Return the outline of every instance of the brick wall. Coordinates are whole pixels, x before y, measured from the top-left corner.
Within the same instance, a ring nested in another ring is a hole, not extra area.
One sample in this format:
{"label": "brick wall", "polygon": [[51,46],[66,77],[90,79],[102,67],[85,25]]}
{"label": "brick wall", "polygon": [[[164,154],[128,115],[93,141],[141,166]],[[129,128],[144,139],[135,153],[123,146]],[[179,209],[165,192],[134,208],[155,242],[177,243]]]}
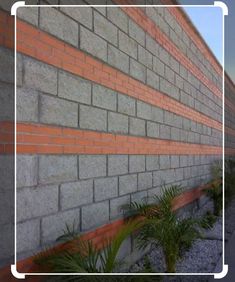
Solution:
{"label": "brick wall", "polygon": [[[120,207],[124,204],[160,193],[161,184],[182,184],[186,190],[206,183],[211,179],[210,170],[211,164],[222,156],[222,70],[201,39],[178,8],[114,8],[110,7],[90,8],[47,8],[19,8],[17,26],[17,85],[17,208],[18,258],[26,257],[52,243],[65,227],[65,223],[72,224],[75,219],[79,231],[84,232],[95,230],[102,225],[114,222],[123,216]],[[12,126],[4,116],[2,124],[2,139],[0,150],[4,154],[12,152]],[[0,32],[0,57],[12,60],[12,42],[9,31],[7,36]],[[3,31],[8,31],[13,22],[5,12],[0,11]],[[1,72],[2,81],[0,87],[5,86],[6,96],[13,80],[6,72]],[[231,128],[235,117],[229,112],[227,126]],[[234,144],[234,131],[228,136],[229,148]],[[124,248],[129,254],[133,248],[129,240]],[[74,1],[60,1],[60,4],[69,4]],[[235,105],[233,97],[228,103]]]}

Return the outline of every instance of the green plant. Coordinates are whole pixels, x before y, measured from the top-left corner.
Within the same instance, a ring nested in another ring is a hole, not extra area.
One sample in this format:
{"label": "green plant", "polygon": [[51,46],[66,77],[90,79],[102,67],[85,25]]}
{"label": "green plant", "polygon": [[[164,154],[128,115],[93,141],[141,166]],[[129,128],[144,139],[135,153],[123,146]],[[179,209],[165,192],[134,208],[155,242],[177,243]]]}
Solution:
{"label": "green plant", "polygon": [[131,203],[130,208],[131,214],[134,211],[144,217],[143,224],[137,236],[138,244],[139,248],[144,248],[151,244],[159,245],[162,247],[165,259],[167,270],[167,272],[172,273],[176,271],[175,267],[182,250],[189,248],[196,238],[200,237],[200,234],[196,226],[199,225],[200,220],[189,218],[179,219],[172,210],[172,202],[174,198],[181,194],[182,188],[176,184],[167,188],[165,186],[161,196],[155,196],[155,206],[153,205],[148,206],[146,202],[141,204],[135,203]]}
{"label": "green plant", "polygon": [[223,193],[222,188],[222,183],[220,182],[212,182],[211,186],[212,187],[205,190],[208,197],[213,200],[214,208],[214,215],[216,216],[220,216],[222,208]]}
{"label": "green plant", "polygon": [[74,239],[71,241],[69,241],[69,249],[60,252],[56,252],[50,251],[49,256],[47,251],[38,255],[35,260],[36,263],[42,265],[46,263],[47,267],[53,272],[58,273],[110,273],[117,269],[121,265],[117,258],[118,253],[121,246],[124,240],[135,230],[140,227],[141,223],[137,221],[131,221],[126,224],[117,234],[112,240],[108,239],[103,249],[99,249],[90,241],[84,241],[71,230],[66,226],[66,233],[59,238],[63,240],[67,240]]}
{"label": "green plant", "polygon": [[227,206],[233,199],[235,195],[235,161],[231,159],[227,159],[225,162],[225,173],[224,171],[225,177],[224,181],[225,183],[225,202]]}
{"label": "green plant", "polygon": [[203,217],[201,223],[201,227],[205,229],[209,229],[212,228],[217,219],[216,216],[209,211],[207,211],[207,212]]}

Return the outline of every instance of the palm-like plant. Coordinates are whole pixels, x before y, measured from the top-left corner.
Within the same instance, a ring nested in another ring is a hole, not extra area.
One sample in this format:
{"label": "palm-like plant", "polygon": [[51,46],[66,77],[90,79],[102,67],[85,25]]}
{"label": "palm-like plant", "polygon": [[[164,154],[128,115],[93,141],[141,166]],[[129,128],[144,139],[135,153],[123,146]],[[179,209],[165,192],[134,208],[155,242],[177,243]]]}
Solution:
{"label": "palm-like plant", "polygon": [[140,248],[144,248],[151,244],[160,245],[163,249],[167,270],[167,272],[171,273],[175,272],[176,263],[181,254],[182,249],[190,247],[193,241],[201,235],[196,227],[200,220],[189,218],[179,219],[172,210],[172,200],[182,192],[182,188],[176,185],[168,188],[164,187],[163,195],[159,196],[155,196],[155,206],[153,205],[148,206],[146,202],[141,204],[131,203],[130,209],[132,213],[134,211],[144,217],[143,225],[138,234],[137,237],[138,244]]}

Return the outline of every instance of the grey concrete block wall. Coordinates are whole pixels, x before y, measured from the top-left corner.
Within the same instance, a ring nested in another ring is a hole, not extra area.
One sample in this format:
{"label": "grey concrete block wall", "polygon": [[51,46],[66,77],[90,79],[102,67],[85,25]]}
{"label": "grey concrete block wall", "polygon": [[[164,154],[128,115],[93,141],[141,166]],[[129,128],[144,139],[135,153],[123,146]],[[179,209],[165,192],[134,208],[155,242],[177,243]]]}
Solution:
{"label": "grey concrete block wall", "polygon": [[[75,219],[78,232],[89,231],[120,218],[123,214],[122,206],[133,201],[141,201],[144,197],[151,201],[151,195],[160,194],[162,184],[184,183],[185,189],[193,188],[210,180],[210,165],[221,156],[215,155],[194,156],[192,151],[192,155],[146,154],[108,154],[96,155],[92,153],[60,155],[46,154],[19,155],[17,176],[18,194],[18,219],[20,228],[19,239],[22,244],[18,252],[23,253],[37,250],[51,243],[62,233],[66,223],[72,225]],[[175,141],[203,145],[220,146],[222,141],[220,131],[179,114],[174,114],[171,109],[165,110],[151,103],[132,97],[128,94],[71,73],[23,55],[19,62],[18,72],[19,76],[17,112],[19,122],[38,123],[76,129],[86,132],[109,133],[116,140],[120,137],[130,136],[155,140]],[[27,21],[25,14],[19,15],[25,20],[70,45],[108,66],[187,106],[217,121],[221,121],[221,100],[215,95],[187,69],[124,12],[119,8],[71,8],[61,7],[57,9],[40,8]],[[193,58],[189,52],[193,42],[165,9],[152,8],[144,11],[157,25],[188,57]],[[194,63],[200,67],[206,77],[215,79],[215,84],[219,87],[220,78],[205,61],[205,59],[195,45],[191,52],[199,54],[198,58],[193,57]],[[4,74],[8,83],[14,79]],[[32,223],[32,229],[29,233],[29,227]],[[158,20],[152,15],[158,15]],[[38,22],[35,15],[39,15]],[[67,1],[61,1],[62,5]],[[129,250],[129,245],[125,248]]]}

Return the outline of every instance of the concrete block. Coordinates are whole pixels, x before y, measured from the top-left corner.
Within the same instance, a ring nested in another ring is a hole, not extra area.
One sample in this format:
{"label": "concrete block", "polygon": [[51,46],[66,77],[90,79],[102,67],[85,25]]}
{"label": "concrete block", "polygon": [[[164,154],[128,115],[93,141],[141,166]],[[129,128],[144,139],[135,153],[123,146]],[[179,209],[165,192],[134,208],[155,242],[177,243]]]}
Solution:
{"label": "concrete block", "polygon": [[[13,83],[14,81],[14,55],[13,50],[11,50],[4,48],[1,45],[0,52],[0,73],[1,81],[9,83]],[[18,75],[18,72],[17,73]]]}
{"label": "concrete block", "polygon": [[63,14],[57,10],[53,8],[44,7],[46,8],[41,7],[40,10],[40,28],[65,41],[77,47],[78,47],[78,33],[79,35],[78,28],[78,23]]}
{"label": "concrete block", "polygon": [[123,113],[129,115],[136,115],[136,100],[128,96],[119,94],[118,97],[118,112]]}
{"label": "concrete block", "polygon": [[146,169],[147,171],[158,170],[159,168],[159,156],[155,155],[147,155],[146,158]]}
{"label": "concrete block", "polygon": [[144,119],[151,120],[152,116],[151,105],[145,103],[141,101],[137,101],[137,116]]}
{"label": "concrete block", "polygon": [[175,181],[180,181],[184,179],[184,169],[182,168],[178,168],[176,169],[175,170]]}
{"label": "concrete block", "polygon": [[38,7],[19,7],[17,10],[17,18],[22,19],[27,22],[35,26],[38,26]]}
{"label": "concrete block", "polygon": [[170,167],[170,156],[166,155],[160,155],[159,158],[160,169],[169,169]]}
{"label": "concrete block", "polygon": [[182,156],[181,154],[180,159],[180,167],[187,167],[188,165],[188,156],[186,155]]}
{"label": "concrete block", "polygon": [[163,119],[164,111],[162,109],[152,106],[151,115],[151,120],[159,123],[163,123]]}
{"label": "concrete block", "polygon": [[180,70],[179,72],[179,62],[171,56],[170,59],[170,67],[174,72],[179,74]]}
{"label": "concrete block", "polygon": [[139,173],[138,176],[138,190],[144,190],[150,188],[152,188],[153,182],[153,177],[152,172],[146,172],[142,173]]}
{"label": "concrete block", "polygon": [[188,166],[193,166],[194,164],[194,155],[188,155]]}
{"label": "concrete block", "polygon": [[180,166],[180,156],[178,155],[171,155],[170,158],[171,164],[171,168],[179,168]]}
{"label": "concrete block", "polygon": [[171,138],[172,140],[176,140],[179,141],[180,139],[180,130],[178,128],[172,127],[171,130]]}
{"label": "concrete block", "polygon": [[137,59],[137,46],[138,46],[137,42],[124,33],[120,31],[119,32],[119,47],[121,51],[122,51],[133,58]]}
{"label": "concrete block", "polygon": [[86,104],[91,104],[91,82],[87,80],[83,79],[79,77],[66,72],[60,71],[59,70],[58,91],[58,96],[70,100],[83,103]]}
{"label": "concrete block", "polygon": [[[102,60],[107,61],[107,42],[87,29],[83,27],[80,27],[80,48],[85,51]],[[99,48],[96,47],[99,46]]]}
{"label": "concrete block", "polygon": [[110,177],[108,178],[103,178],[95,179],[94,182],[94,193],[95,201],[100,201],[113,198],[118,196],[118,178],[116,177]]}
{"label": "concrete block", "polygon": [[84,180],[86,181],[71,182],[62,184],[60,188],[60,201],[61,209],[64,210],[72,208],[91,203],[93,202],[93,181],[91,180]]}
{"label": "concrete block", "polygon": [[140,80],[140,81],[145,83],[146,79],[146,67],[143,65],[132,59],[130,59],[130,75],[134,77],[135,79]]}
{"label": "concrete block", "polygon": [[44,155],[40,155],[39,158],[39,183],[49,183],[62,182],[76,180],[77,178],[77,157],[75,156],[65,156],[67,155],[62,156]]}
{"label": "concrete block", "polygon": [[[146,34],[146,49],[151,52],[154,56],[158,56],[158,52],[159,46],[157,43],[150,35]],[[154,57],[153,60],[154,62]]]}
{"label": "concrete block", "polygon": [[138,192],[131,194],[131,200],[132,202],[136,202],[140,203],[147,200],[147,191],[141,191],[139,192]]}
{"label": "concrete block", "polygon": [[24,83],[26,87],[29,87],[34,89],[37,90],[55,95],[57,94],[57,70],[53,67],[27,57],[23,57],[24,71]]}
{"label": "concrete block", "polygon": [[[36,155],[17,155],[17,187],[24,187],[37,185],[38,169],[38,160]],[[13,176],[14,175],[10,176],[13,177]]]}
{"label": "concrete block", "polygon": [[169,65],[169,61],[170,57],[169,53],[162,47],[160,47],[159,50],[159,56],[160,60],[166,64],[167,65]]}
{"label": "concrete block", "polygon": [[39,104],[40,122],[50,124],[55,124],[63,126],[77,127],[78,125],[78,105],[75,103],[53,97],[48,96],[44,95],[40,95],[39,100]]}
{"label": "concrete block", "polygon": [[159,124],[153,122],[147,121],[147,136],[150,137],[156,138],[160,136],[159,128]]}
{"label": "concrete block", "polygon": [[104,17],[98,13],[96,12],[94,12],[94,32],[99,35],[106,40],[111,43],[117,46],[118,36],[118,29],[109,21]]}
{"label": "concrete block", "polygon": [[[92,8],[90,7],[74,7],[76,8],[70,7],[61,7],[60,10],[67,15],[83,25],[84,25],[90,29],[92,29],[93,16],[92,15]],[[62,0],[60,3],[60,5],[64,5],[68,4],[68,1],[66,0]],[[76,4],[78,4],[77,2]],[[83,2],[82,3],[83,5]]]}
{"label": "concrete block", "polygon": [[3,225],[8,223],[11,222],[13,223],[14,219],[14,193],[13,188],[12,186],[12,190],[1,190],[0,195],[0,215],[1,213],[0,222],[0,226],[4,226]]}
{"label": "concrete block", "polygon": [[79,119],[79,124],[81,128],[90,129],[94,130],[107,131],[107,111],[88,106],[82,105],[80,105],[80,109],[79,114],[80,114]]}
{"label": "concrete block", "polygon": [[145,46],[145,34],[144,30],[139,27],[140,26],[135,23],[135,22],[130,19],[129,20],[129,33],[130,37],[131,37],[137,41],[137,42],[143,46]]}
{"label": "concrete block", "polygon": [[108,174],[109,176],[116,175],[120,175],[128,173],[128,156],[126,155],[109,155],[108,158]]}
{"label": "concrete block", "polygon": [[155,73],[152,71],[148,69],[147,70],[147,85],[148,85],[157,90],[159,90],[159,76]]}
{"label": "concrete block", "polygon": [[147,67],[147,68],[152,69],[153,59],[153,57],[151,53],[146,50],[146,49],[139,45],[138,46],[138,61]]}
{"label": "concrete block", "polygon": [[175,82],[174,76],[174,72],[167,66],[165,66],[165,77],[170,83],[174,84]]}
{"label": "concrete block", "polygon": [[87,178],[91,178],[103,176],[106,176],[106,156],[104,155],[80,155],[79,158],[79,178],[82,179]]}
{"label": "concrete block", "polygon": [[37,122],[38,120],[38,92],[30,89],[24,88],[18,88],[17,91],[17,121],[22,121]]}
{"label": "concrete block", "polygon": [[184,174],[184,179],[188,179],[191,178],[191,167],[185,167],[183,168]]}
{"label": "concrete block", "polygon": [[125,205],[131,204],[130,203],[130,195],[127,195],[113,199],[110,200],[110,219],[114,219],[122,216],[123,215],[123,211],[122,207]]}
{"label": "concrete block", "polygon": [[119,193],[121,196],[127,194],[137,191],[137,174],[131,174],[127,175],[121,176],[119,178]]}
{"label": "concrete block", "polygon": [[171,97],[177,100],[181,99],[180,98],[180,93],[178,88],[173,84],[169,82],[167,82],[169,81],[163,78],[160,78],[160,91],[164,92],[165,93]]}
{"label": "concrete block", "polygon": [[144,120],[136,118],[132,118],[131,116],[130,121],[130,133],[131,135],[144,136],[146,135],[146,127],[145,129],[146,122]]}
{"label": "concrete block", "polygon": [[124,115],[116,113],[110,112],[108,114],[108,130],[109,132],[124,133],[128,133],[128,117]]}
{"label": "concrete block", "polygon": [[109,203],[108,201],[104,201],[102,202],[101,202],[86,206],[82,207],[82,211],[81,209],[82,215],[82,231],[84,231],[90,229],[94,227],[99,226],[102,224],[107,224],[109,220]]}
{"label": "concrete block", "polygon": [[39,248],[40,244],[40,221],[41,220],[37,219],[36,220],[32,220],[17,224],[17,253],[29,251],[32,251]]}
{"label": "concrete block", "polygon": [[165,125],[161,124],[160,125],[160,138],[163,139],[170,139],[171,137],[171,130],[170,126]]}
{"label": "concrete block", "polygon": [[145,155],[130,155],[129,158],[129,171],[130,173],[137,172],[144,172],[145,170]]}
{"label": "concrete block", "polygon": [[175,170],[173,169],[169,169],[161,171],[160,177],[161,181],[161,185],[167,185],[173,183],[174,185],[176,181]]}
{"label": "concrete block", "polygon": [[64,234],[64,231],[66,231],[66,225],[68,225],[71,229],[75,228],[74,232],[79,231],[80,217],[80,209],[74,209],[72,210],[67,211],[63,212],[60,212],[54,215],[47,216],[42,218],[41,229],[42,227],[42,242],[43,244],[54,243],[56,239],[60,236]]}
{"label": "concrete block", "polygon": [[[5,154],[0,155],[0,180],[1,178],[0,185],[0,191],[4,192],[5,191],[14,191],[14,176],[13,178],[14,172],[14,155],[6,154]],[[18,159],[20,156],[21,155],[18,155]],[[24,183],[23,184],[24,186]]]}
{"label": "concrete block", "polygon": [[32,187],[28,188],[22,188],[18,191],[17,196],[17,222],[21,221],[34,218],[41,216],[48,215],[54,213],[58,211],[58,185],[50,185],[52,186],[35,187],[37,188]]}
{"label": "concrete block", "polygon": [[126,14],[120,9],[115,7],[108,7],[107,10],[107,16],[109,20],[126,33],[128,32],[128,18]]}
{"label": "concrete block", "polygon": [[104,108],[110,110],[116,111],[117,105],[117,97],[116,92],[112,90],[107,88],[100,85],[94,85],[93,88],[93,105],[99,107]]}
{"label": "concrete block", "polygon": [[159,75],[163,77],[164,77],[165,73],[165,66],[163,62],[156,57],[153,57],[153,71]]}
{"label": "concrete block", "polygon": [[108,46],[108,63],[113,66],[127,74],[129,73],[129,56],[123,52],[113,46],[109,45]]}

